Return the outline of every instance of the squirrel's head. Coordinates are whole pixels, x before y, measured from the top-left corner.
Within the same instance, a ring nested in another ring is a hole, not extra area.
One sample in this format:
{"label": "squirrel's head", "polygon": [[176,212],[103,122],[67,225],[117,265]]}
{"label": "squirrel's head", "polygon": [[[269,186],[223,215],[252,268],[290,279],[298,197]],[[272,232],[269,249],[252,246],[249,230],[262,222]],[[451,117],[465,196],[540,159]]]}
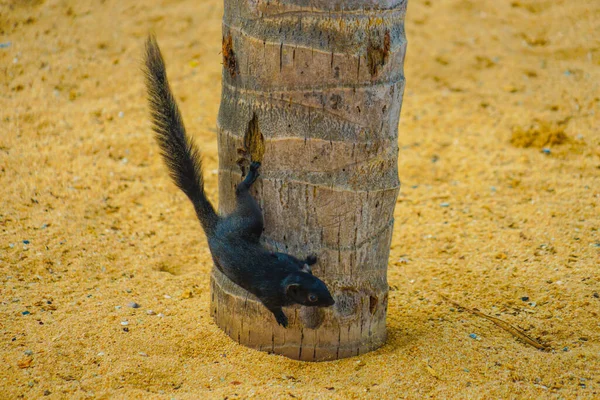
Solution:
{"label": "squirrel's head", "polygon": [[332,306],[335,302],[324,282],[319,279],[308,272],[301,271],[290,274],[284,281],[284,290],[287,297],[294,303],[306,306],[327,307]]}

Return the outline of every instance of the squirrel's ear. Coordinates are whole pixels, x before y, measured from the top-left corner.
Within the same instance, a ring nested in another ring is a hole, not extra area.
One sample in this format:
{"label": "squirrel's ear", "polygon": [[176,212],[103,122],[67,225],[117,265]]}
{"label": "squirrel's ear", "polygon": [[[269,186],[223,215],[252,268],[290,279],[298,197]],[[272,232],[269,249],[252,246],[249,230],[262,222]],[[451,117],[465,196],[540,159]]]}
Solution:
{"label": "squirrel's ear", "polygon": [[291,296],[298,295],[298,294],[300,290],[300,284],[294,283],[286,286],[285,293],[286,291],[286,295],[293,295]]}
{"label": "squirrel's ear", "polygon": [[314,254],[312,254],[308,256],[305,261],[307,265],[311,266],[317,263],[317,256]]}
{"label": "squirrel's ear", "polygon": [[310,269],[309,263],[308,265],[307,263],[302,266],[301,271],[302,271],[306,273],[312,274],[311,267]]}

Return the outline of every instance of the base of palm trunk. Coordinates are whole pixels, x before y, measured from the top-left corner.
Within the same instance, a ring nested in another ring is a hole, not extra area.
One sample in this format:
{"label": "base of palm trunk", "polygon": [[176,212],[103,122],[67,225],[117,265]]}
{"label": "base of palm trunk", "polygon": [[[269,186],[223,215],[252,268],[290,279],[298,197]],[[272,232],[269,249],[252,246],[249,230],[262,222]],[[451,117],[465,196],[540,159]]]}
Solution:
{"label": "base of palm trunk", "polygon": [[[385,318],[387,310],[387,292],[363,296],[358,290],[333,294],[338,302],[332,307],[324,309],[297,306],[283,308],[289,320],[289,328],[283,328],[276,323],[272,314],[252,295],[232,282],[218,270],[214,268],[211,275],[211,313],[217,325],[234,340],[241,344],[254,349],[283,355],[290,358],[306,361],[324,361],[356,356],[373,350],[383,345],[386,338]],[[353,316],[338,315],[340,300],[342,308],[347,308],[347,301],[355,302],[358,312]]]}

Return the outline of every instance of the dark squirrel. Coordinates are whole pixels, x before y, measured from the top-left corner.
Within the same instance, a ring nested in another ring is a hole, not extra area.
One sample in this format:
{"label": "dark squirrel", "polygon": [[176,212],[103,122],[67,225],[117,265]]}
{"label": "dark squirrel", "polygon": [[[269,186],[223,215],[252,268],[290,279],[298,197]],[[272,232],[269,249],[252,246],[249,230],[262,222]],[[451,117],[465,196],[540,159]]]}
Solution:
{"label": "dark squirrel", "polygon": [[259,243],[263,228],[263,218],[260,208],[248,191],[259,175],[260,162],[252,162],[245,178],[236,188],[236,210],[229,215],[219,216],[205,194],[204,189],[201,154],[191,138],[187,136],[181,116],[167,79],[164,61],[155,38],[150,36],[146,43],[145,66],[145,78],[154,133],[172,180],[190,199],[207,238],[215,266],[233,282],[255,295],[273,314],[280,325],[287,328],[288,320],[281,307],[296,304],[307,306],[325,307],[333,305],[334,301],[324,282],[312,275],[310,267],[318,261],[313,254],[302,260],[288,254],[269,251]]}

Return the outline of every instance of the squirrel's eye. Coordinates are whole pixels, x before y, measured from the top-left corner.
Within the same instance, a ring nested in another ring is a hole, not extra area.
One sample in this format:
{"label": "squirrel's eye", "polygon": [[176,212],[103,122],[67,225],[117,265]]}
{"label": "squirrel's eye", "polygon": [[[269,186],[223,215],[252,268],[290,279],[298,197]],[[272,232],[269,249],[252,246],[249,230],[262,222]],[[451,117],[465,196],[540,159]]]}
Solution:
{"label": "squirrel's eye", "polygon": [[317,297],[315,294],[309,294],[308,298],[310,302],[316,302],[318,298]]}

